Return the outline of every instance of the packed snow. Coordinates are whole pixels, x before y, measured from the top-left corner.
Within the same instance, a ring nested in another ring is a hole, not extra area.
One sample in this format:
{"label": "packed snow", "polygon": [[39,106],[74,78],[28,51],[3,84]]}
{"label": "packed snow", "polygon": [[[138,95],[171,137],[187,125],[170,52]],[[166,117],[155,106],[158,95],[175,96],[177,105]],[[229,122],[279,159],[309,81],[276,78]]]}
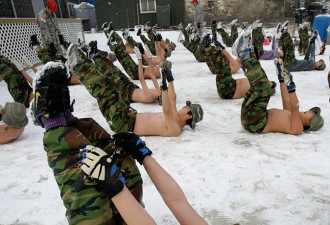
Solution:
{"label": "packed snow", "polygon": [[[316,57],[316,60],[324,59],[328,67],[323,71],[297,72],[293,73],[298,98],[300,102],[300,111],[306,111],[315,106],[320,106],[325,122],[324,126],[320,131],[304,133],[297,136],[279,133],[261,134],[251,134],[242,128],[240,120],[240,112],[243,99],[231,100],[224,100],[219,97],[216,90],[215,75],[211,73],[206,64],[197,62],[193,55],[181,43],[177,43],[178,31],[161,31],[162,36],[176,42],[177,46],[169,59],[173,64],[172,68],[177,98],[178,109],[185,105],[186,100],[201,104],[204,110],[204,118],[193,130],[186,126],[178,137],[142,137],[153,152],[153,156],[175,179],[183,190],[189,201],[199,214],[211,225],[239,223],[243,225],[275,225],[330,224],[330,152],[329,143],[330,125],[329,88],[327,77],[330,66],[329,60],[330,46],[327,46],[325,55]],[[44,129],[33,124],[30,118],[23,134],[14,142],[0,146],[1,161],[0,166],[0,224],[37,224],[58,225],[67,224],[64,207],[52,171],[48,165],[42,142]],[[143,168],[139,166],[144,182],[144,206],[158,224],[179,224],[168,209]],[[74,115],[81,118],[92,117],[108,131],[113,133],[100,112],[96,101],[82,85],[70,86],[71,99],[75,99]],[[85,34],[86,42],[97,39],[100,50],[109,51],[104,33]],[[134,103],[130,105],[139,112],[159,112],[163,109],[156,103],[151,104]],[[260,62],[269,79],[277,81],[273,60]],[[268,108],[282,108],[279,84],[270,100]],[[13,101],[3,80],[0,84],[0,104],[4,105],[8,101]],[[243,70],[233,75],[235,79],[244,77]],[[141,41],[132,30],[131,34],[136,41]],[[296,50],[296,58],[303,59]],[[148,87],[152,87],[152,82],[147,80]],[[266,33],[271,33],[273,29],[266,29]],[[29,75],[34,76],[33,71],[29,70]],[[117,61],[116,66],[123,70]],[[138,85],[140,81],[132,81]],[[232,48],[227,48],[230,53]]]}

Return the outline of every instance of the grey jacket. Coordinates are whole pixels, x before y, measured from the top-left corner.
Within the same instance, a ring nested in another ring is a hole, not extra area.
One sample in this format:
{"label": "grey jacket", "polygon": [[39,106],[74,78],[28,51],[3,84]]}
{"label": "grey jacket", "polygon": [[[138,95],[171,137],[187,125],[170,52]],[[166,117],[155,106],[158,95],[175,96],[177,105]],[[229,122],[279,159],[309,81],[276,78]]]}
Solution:
{"label": "grey jacket", "polygon": [[204,20],[203,17],[203,9],[201,5],[199,4],[198,3],[195,7],[195,13],[194,22],[196,26],[198,24],[196,23],[200,23],[202,24]]}
{"label": "grey jacket", "polygon": [[57,19],[55,14],[49,15],[45,9],[43,9],[38,15],[37,19],[37,23],[39,27],[41,34],[42,43],[44,48],[48,48],[50,43],[54,43],[55,46],[57,50],[57,55],[61,55],[63,54],[58,35],[61,34],[61,33],[58,27]]}

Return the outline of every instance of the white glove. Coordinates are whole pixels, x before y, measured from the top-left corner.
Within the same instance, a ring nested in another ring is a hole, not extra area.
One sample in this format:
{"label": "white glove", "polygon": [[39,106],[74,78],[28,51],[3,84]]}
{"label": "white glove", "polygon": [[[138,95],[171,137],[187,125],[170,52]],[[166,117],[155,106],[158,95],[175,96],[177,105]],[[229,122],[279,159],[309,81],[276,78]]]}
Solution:
{"label": "white glove", "polygon": [[145,50],[144,48],[146,56],[150,59],[151,57],[152,59],[152,55],[147,45],[145,45]]}
{"label": "white glove", "polygon": [[106,157],[106,162],[110,164],[111,163],[111,159],[109,155],[101,149],[90,145],[87,145],[85,149],[84,148],[86,154],[85,158],[83,160],[83,164],[81,168],[87,175],[93,178],[98,180],[105,181],[105,173],[106,165],[99,161],[105,157]]}
{"label": "white glove", "polygon": [[138,47],[136,45],[133,49],[135,53],[138,60],[142,60],[142,56]]}

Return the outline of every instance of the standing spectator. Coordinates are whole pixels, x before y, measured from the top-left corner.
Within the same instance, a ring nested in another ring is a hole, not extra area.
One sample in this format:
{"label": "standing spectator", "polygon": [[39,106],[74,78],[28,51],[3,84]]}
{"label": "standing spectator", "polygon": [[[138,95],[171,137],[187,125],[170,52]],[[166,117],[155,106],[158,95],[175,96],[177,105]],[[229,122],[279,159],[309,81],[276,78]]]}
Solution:
{"label": "standing spectator", "polygon": [[201,36],[203,32],[203,20],[204,22],[203,15],[203,9],[201,5],[199,4],[198,0],[192,0],[191,2],[194,6],[195,8],[194,23],[197,28],[198,31]]}

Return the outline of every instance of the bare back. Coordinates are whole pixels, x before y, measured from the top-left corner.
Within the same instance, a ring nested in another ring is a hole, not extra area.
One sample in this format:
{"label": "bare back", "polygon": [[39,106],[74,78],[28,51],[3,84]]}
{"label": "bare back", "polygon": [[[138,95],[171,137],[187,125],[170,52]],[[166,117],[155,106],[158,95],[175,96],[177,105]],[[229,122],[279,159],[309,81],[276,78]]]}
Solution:
{"label": "bare back", "polygon": [[136,116],[134,131],[134,133],[135,133],[141,136],[177,136],[181,133],[182,129],[182,127],[180,127],[179,123],[175,121],[173,121],[168,124],[166,122],[165,117],[163,112],[158,112],[160,113],[138,113]]}

